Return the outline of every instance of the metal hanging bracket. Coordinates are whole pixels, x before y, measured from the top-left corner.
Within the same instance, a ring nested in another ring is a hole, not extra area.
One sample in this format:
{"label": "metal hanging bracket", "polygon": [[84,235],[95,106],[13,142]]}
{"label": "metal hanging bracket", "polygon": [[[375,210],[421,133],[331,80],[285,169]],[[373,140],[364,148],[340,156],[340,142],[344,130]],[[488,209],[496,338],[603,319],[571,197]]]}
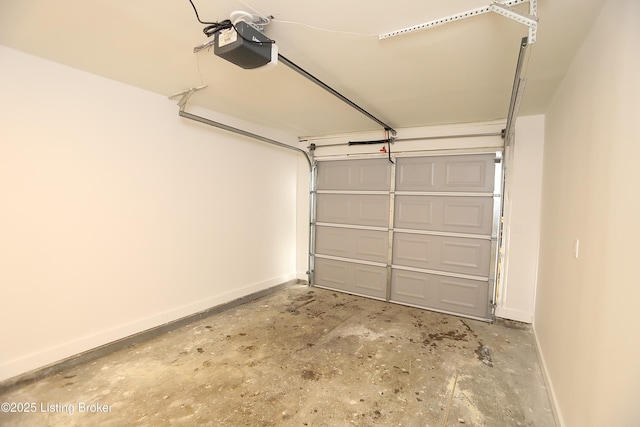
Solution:
{"label": "metal hanging bracket", "polygon": [[181,97],[177,104],[180,108],[179,111],[184,112],[187,103],[190,97],[196,92],[203,89],[207,88],[207,85],[203,85],[198,87],[193,87],[189,89],[179,93],[171,95],[167,98],[172,99],[179,97]]}
{"label": "metal hanging bracket", "polygon": [[[379,35],[379,41],[388,38],[434,27],[491,12],[494,12],[514,20],[529,27],[529,32],[528,43],[533,44],[536,40],[536,36],[538,20],[537,15],[537,0],[510,0],[499,2],[495,1],[491,4],[487,6],[474,9],[454,15],[441,18],[435,20]],[[518,11],[511,7],[529,2],[529,14]]]}
{"label": "metal hanging bracket", "polygon": [[538,22],[537,13],[537,0],[529,0],[530,6],[530,12],[529,14],[516,10],[513,8],[504,4],[496,2],[492,3],[489,7],[491,11],[499,14],[529,27],[529,31],[528,44],[531,44],[535,42]]}

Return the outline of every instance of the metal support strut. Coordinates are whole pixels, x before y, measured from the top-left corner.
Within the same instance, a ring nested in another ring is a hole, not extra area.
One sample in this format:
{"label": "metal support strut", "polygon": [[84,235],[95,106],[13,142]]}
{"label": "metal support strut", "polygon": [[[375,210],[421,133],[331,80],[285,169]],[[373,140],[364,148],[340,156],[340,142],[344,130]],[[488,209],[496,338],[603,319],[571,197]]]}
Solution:
{"label": "metal support strut", "polygon": [[[501,1],[494,1],[489,5],[431,21],[378,35],[379,40],[385,39],[453,22],[491,12],[496,13],[527,26],[529,30],[528,42],[531,44],[535,43],[538,23],[537,12],[537,0],[506,0]],[[512,7],[524,3],[529,3],[529,13],[522,12]]]}

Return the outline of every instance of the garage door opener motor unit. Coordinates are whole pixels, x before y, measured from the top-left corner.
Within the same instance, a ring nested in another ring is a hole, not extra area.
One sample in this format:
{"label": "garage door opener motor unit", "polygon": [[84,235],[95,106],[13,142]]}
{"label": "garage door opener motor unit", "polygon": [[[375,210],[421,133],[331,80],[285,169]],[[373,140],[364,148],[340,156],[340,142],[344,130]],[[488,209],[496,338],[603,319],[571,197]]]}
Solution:
{"label": "garage door opener motor unit", "polygon": [[277,47],[274,41],[265,36],[264,34],[249,24],[243,21],[237,21],[233,27],[215,33],[214,54],[245,69],[253,69],[268,65],[276,65],[278,56]]}

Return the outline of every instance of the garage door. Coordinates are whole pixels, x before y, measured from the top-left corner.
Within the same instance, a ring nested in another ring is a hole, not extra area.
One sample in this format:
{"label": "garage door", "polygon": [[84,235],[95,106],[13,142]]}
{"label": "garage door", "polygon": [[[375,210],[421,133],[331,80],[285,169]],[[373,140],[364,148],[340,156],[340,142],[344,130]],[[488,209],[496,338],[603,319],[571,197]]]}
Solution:
{"label": "garage door", "polygon": [[314,285],[369,297],[486,320],[492,318],[496,265],[497,231],[500,206],[499,182],[500,172],[500,153],[413,157],[396,157],[393,164],[386,159],[331,160],[318,162],[315,205],[316,209],[312,260]]}

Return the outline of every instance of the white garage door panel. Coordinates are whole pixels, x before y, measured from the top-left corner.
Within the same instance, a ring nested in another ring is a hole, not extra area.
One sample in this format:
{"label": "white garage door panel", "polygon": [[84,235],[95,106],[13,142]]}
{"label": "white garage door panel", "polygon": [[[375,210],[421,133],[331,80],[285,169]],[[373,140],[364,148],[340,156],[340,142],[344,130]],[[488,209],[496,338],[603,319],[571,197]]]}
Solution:
{"label": "white garage door panel", "polygon": [[397,191],[454,192],[491,192],[494,186],[495,166],[495,154],[481,154],[480,155],[425,157],[399,158],[397,164],[397,174],[396,187]]}
{"label": "white garage door panel", "polygon": [[496,153],[419,156],[398,155],[391,164],[387,158],[328,160],[318,162],[315,198],[314,229],[312,233],[312,281],[317,286],[475,318],[489,319],[492,315],[492,294],[495,281],[497,247],[494,227],[498,224],[498,195],[493,194],[497,173]]}
{"label": "white garage door panel", "polygon": [[432,191],[436,188],[435,175],[435,171],[436,167],[435,160],[427,160],[420,158],[408,158],[406,159],[398,159],[396,173],[396,189],[404,191],[418,190],[421,191]]}
{"label": "white garage door panel", "polygon": [[382,299],[386,298],[387,269],[384,267],[360,264],[317,257],[315,261],[316,279],[315,284],[319,286]]}
{"label": "white garage door panel", "polygon": [[363,260],[382,263],[386,263],[388,255],[388,243],[389,241],[388,232],[382,231],[355,229],[348,229],[336,227],[322,226],[317,226],[316,231],[316,254]]}
{"label": "white garage door panel", "polygon": [[485,235],[491,234],[493,223],[492,217],[493,213],[493,197],[455,196],[395,195],[395,228],[431,231],[441,231]]}
{"label": "white garage door panel", "polygon": [[368,160],[332,161],[322,162],[321,166],[318,170],[317,185],[317,190],[333,190],[344,191],[348,190],[367,191],[375,191],[380,190],[385,191],[390,188],[390,163],[385,159]]}
{"label": "white garage door panel", "polygon": [[454,313],[458,313],[481,318],[487,318],[489,314],[488,310],[489,290],[488,282],[472,280],[394,269],[392,273],[392,281],[394,285],[391,292],[391,300],[395,302],[422,306]]}
{"label": "white garage door panel", "polygon": [[491,242],[489,240],[404,233],[395,233],[393,245],[393,266],[403,266],[454,273],[488,277],[489,271]]}
{"label": "white garage door panel", "polygon": [[388,228],[389,220],[389,195],[371,194],[334,194],[322,193],[317,195],[317,212],[316,221],[322,223],[347,224],[366,226],[375,226]]}

